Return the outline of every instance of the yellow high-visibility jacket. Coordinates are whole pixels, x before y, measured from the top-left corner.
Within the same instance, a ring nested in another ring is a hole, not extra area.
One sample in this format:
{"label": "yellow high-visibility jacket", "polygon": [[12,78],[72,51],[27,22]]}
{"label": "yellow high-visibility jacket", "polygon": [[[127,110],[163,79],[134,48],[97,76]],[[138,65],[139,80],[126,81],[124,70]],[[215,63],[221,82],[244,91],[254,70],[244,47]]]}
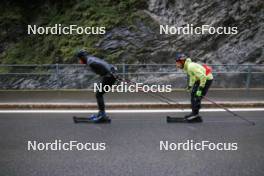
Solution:
{"label": "yellow high-visibility jacket", "polygon": [[200,87],[204,87],[206,83],[207,80],[212,80],[213,78],[212,72],[207,75],[206,74],[206,70],[202,65],[192,62],[190,58],[187,58],[185,62],[183,70],[189,75],[189,86],[191,86],[192,87],[196,81],[200,81]]}

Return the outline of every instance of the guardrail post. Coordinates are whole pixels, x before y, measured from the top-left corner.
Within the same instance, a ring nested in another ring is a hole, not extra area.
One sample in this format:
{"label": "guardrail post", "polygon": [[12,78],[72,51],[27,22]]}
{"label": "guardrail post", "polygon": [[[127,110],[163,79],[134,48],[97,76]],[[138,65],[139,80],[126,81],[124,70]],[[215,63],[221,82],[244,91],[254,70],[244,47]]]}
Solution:
{"label": "guardrail post", "polygon": [[57,89],[60,88],[59,74],[59,65],[60,64],[56,63],[56,79],[57,83],[56,87]]}
{"label": "guardrail post", "polygon": [[124,62],[122,66],[122,71],[123,79],[126,79],[126,64]]}
{"label": "guardrail post", "polygon": [[252,74],[252,65],[248,65],[248,70],[247,74],[246,87],[247,91],[251,90],[250,89],[250,85]]}

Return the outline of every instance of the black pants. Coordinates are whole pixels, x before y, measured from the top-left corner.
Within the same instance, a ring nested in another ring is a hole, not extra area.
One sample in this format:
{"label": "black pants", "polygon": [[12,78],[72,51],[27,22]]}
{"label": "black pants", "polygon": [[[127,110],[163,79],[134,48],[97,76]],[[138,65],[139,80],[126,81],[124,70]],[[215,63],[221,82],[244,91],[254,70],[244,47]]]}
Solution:
{"label": "black pants", "polygon": [[[105,111],[105,105],[103,96],[105,93],[104,89],[103,91],[101,91],[97,90],[96,95],[97,103],[99,111]],[[112,74],[107,75],[103,76],[101,81],[103,88],[106,85],[111,86],[115,83],[116,79]]]}
{"label": "black pants", "polygon": [[204,89],[203,87],[202,96],[200,97],[196,96],[196,93],[199,87],[200,83],[199,81],[196,81],[192,89],[191,96],[191,103],[192,113],[195,114],[199,114],[199,111],[201,107],[201,103],[202,97],[206,95],[213,81],[214,80],[207,80]]}

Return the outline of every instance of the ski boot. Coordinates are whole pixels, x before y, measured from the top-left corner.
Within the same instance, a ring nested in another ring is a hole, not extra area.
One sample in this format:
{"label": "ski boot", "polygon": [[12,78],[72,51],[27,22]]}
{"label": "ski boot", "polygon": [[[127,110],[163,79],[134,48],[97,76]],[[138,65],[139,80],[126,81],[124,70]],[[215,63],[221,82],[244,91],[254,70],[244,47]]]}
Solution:
{"label": "ski boot", "polygon": [[100,123],[109,122],[110,120],[108,116],[106,115],[105,111],[99,111],[97,115],[94,114],[89,117],[89,120],[93,121],[95,123]]}
{"label": "ski boot", "polygon": [[203,121],[201,116],[198,115],[200,114],[190,113],[191,114],[187,115],[184,117],[187,122],[192,123],[198,123]]}

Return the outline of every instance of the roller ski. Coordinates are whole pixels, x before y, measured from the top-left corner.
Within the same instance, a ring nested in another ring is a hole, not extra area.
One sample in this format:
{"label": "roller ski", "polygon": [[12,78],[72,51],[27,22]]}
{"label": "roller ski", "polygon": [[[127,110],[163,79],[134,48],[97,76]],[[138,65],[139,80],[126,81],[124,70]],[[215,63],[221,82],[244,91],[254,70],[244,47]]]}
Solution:
{"label": "roller ski", "polygon": [[110,120],[109,116],[107,116],[105,112],[100,112],[96,115],[94,114],[89,117],[80,117],[74,116],[73,119],[74,123],[109,123],[111,122],[111,118]]}
{"label": "roller ski", "polygon": [[195,114],[191,113],[192,114],[187,115],[184,117],[177,117],[167,116],[167,122],[170,123],[199,123],[203,122],[202,118],[199,114]]}

